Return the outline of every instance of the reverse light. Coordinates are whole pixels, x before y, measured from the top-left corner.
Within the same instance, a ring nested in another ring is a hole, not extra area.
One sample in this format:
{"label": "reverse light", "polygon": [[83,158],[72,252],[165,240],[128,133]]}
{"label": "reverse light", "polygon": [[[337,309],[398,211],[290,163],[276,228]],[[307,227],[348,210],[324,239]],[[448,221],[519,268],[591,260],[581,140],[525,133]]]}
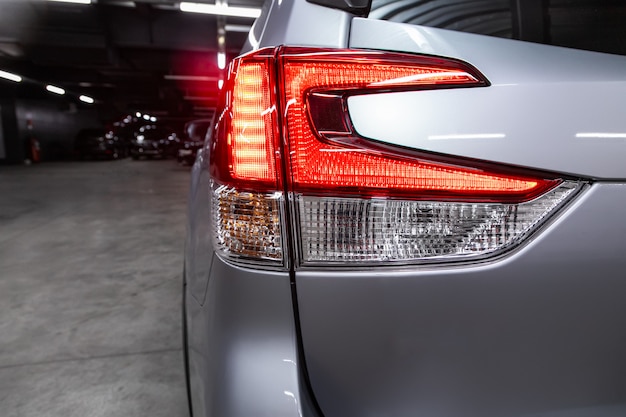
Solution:
{"label": "reverse light", "polygon": [[479,258],[503,251],[522,241],[535,227],[574,193],[578,187],[577,183],[567,182],[533,201],[518,204],[417,201],[378,199],[327,198],[307,196],[298,196],[297,201],[300,217],[301,251],[302,262],[315,264],[360,262],[377,263],[404,263],[408,261],[437,262]]}
{"label": "reverse light", "polygon": [[[213,141],[210,167],[213,180],[213,219],[216,247],[222,255],[235,259],[253,259],[285,265],[287,247],[293,247],[292,258],[300,265],[445,262],[478,259],[499,254],[520,244],[579,190],[581,183],[531,171],[397,147],[361,137],[353,129],[348,110],[348,98],[354,95],[441,89],[486,87],[490,84],[481,73],[466,63],[444,58],[372,51],[331,50],[287,47],[261,50],[234,60],[224,87],[223,104]],[[292,244],[288,246],[284,219],[292,219]]]}

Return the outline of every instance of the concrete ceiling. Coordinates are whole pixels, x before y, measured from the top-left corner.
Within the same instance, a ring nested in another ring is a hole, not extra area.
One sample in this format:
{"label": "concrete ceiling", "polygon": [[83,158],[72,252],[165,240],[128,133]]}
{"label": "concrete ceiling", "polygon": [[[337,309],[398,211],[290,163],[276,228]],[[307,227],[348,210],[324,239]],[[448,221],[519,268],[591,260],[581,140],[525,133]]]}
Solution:
{"label": "concrete ceiling", "polygon": [[[201,117],[215,106],[219,80],[223,75],[217,64],[218,40],[218,18],[213,15],[180,12],[178,1],[164,0],[121,1],[117,0],[93,0],[93,4],[83,5],[46,1],[0,0],[0,70],[14,72],[25,78],[17,93],[18,97],[45,97],[47,93],[43,87],[47,83],[65,88],[68,100],[83,94],[92,97],[111,114],[139,111],[170,118]],[[244,44],[248,33],[240,31],[253,23],[253,18],[228,18],[224,20],[227,29],[225,47],[228,59],[234,57]],[[264,0],[231,0],[228,5],[260,8]],[[214,3],[207,0],[195,0],[196,3]]]}

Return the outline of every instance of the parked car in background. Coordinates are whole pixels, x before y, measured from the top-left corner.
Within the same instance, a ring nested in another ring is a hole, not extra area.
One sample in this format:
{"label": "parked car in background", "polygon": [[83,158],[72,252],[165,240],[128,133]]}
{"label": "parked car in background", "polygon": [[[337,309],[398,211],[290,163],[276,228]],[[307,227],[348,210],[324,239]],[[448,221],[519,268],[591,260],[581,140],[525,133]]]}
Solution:
{"label": "parked car in background", "polygon": [[82,159],[115,159],[128,157],[129,151],[129,143],[116,135],[111,130],[96,128],[80,130],[75,139],[74,146],[74,153],[77,158]]}
{"label": "parked car in background", "polygon": [[174,156],[180,140],[173,129],[159,125],[152,124],[141,126],[134,134],[134,138],[131,143],[130,152],[131,157],[136,160],[141,157],[154,158],[152,157],[167,158]]}
{"label": "parked car in background", "polygon": [[[184,268],[184,339],[190,403],[193,416],[373,417],[626,417],[626,162],[626,11],[622,2],[577,0],[530,1],[416,0],[275,0],[267,2],[249,35],[246,50],[230,64],[212,136],[200,152],[192,169],[188,231]],[[511,38],[562,45],[525,42]]]}
{"label": "parked car in background", "polygon": [[212,125],[212,119],[198,119],[187,123],[184,128],[184,137],[180,142],[177,154],[178,163],[191,165],[195,161],[198,150],[202,148],[208,131]]}

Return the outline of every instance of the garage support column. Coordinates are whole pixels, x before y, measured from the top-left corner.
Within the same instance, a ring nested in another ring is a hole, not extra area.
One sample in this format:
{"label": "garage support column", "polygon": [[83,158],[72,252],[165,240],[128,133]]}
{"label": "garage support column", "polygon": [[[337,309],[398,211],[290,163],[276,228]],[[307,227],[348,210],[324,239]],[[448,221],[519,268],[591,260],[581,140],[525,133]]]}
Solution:
{"label": "garage support column", "polygon": [[549,27],[548,4],[548,0],[511,0],[511,6],[513,25],[513,37],[520,40],[543,43],[549,42]]}
{"label": "garage support column", "polygon": [[9,98],[0,100],[0,141],[4,143],[0,143],[0,163],[22,163],[25,157],[24,146],[18,127],[15,104],[15,98]]}

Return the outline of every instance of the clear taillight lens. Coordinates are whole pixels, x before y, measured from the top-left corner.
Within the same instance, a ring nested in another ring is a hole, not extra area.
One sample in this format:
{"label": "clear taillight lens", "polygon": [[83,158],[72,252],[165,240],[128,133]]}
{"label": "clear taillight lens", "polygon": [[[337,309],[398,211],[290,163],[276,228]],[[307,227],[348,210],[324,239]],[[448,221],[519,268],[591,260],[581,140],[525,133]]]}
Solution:
{"label": "clear taillight lens", "polygon": [[[331,50],[308,48],[278,48],[261,50],[236,59],[231,66],[212,144],[210,170],[214,184],[212,206],[215,245],[219,253],[232,259],[245,259],[285,266],[289,247],[293,247],[290,258],[303,265],[343,264],[413,263],[478,259],[499,254],[519,244],[575,194],[582,184],[550,175],[478,161],[472,161],[392,146],[361,137],[353,129],[346,100],[353,95],[437,89],[486,87],[490,84],[476,69],[465,63],[443,58],[371,51]],[[289,241],[284,229],[293,226]]]}
{"label": "clear taillight lens", "polygon": [[578,187],[577,183],[566,182],[542,196],[528,202],[517,204],[406,201],[383,199],[342,198],[298,196],[297,203],[300,216],[299,224],[301,244],[302,262],[306,264],[368,263],[391,262],[397,263],[418,262],[429,262],[476,259],[503,252],[521,242],[541,222],[564,202]]}

